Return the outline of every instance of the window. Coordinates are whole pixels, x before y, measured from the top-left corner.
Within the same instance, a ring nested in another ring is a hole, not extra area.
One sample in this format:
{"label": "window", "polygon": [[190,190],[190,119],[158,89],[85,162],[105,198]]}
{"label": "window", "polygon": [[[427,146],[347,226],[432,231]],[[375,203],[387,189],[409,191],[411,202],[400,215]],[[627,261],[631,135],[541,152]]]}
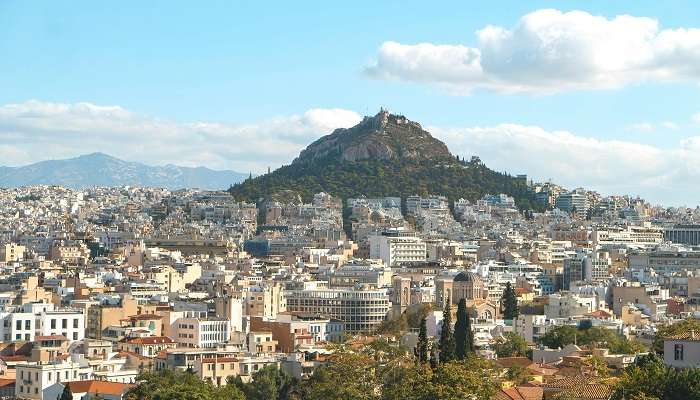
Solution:
{"label": "window", "polygon": [[62,327],[63,329],[67,329],[68,327],[68,320],[66,319],[62,319]]}
{"label": "window", "polygon": [[22,328],[22,322],[21,320],[17,320],[16,323],[16,330],[21,330]]}
{"label": "window", "polygon": [[78,327],[79,329],[79,319],[75,318],[77,319],[73,319],[73,328],[77,329]]}
{"label": "window", "polygon": [[674,347],[674,360],[681,361],[683,361],[684,357],[684,345],[682,344],[675,344]]}
{"label": "window", "polygon": [[30,330],[31,328],[31,320],[25,320],[25,330]]}
{"label": "window", "polygon": [[51,319],[50,325],[51,327],[51,329],[56,329],[56,319]]}
{"label": "window", "polygon": [[73,340],[78,340],[78,334],[77,332],[73,332]]}

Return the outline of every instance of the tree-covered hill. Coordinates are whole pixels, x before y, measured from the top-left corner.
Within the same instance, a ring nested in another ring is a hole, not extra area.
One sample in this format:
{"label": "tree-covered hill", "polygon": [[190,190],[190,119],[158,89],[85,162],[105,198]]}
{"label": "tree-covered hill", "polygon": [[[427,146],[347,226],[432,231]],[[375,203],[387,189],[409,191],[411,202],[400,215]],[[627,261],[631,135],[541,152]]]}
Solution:
{"label": "tree-covered hill", "polygon": [[231,195],[241,200],[256,201],[271,197],[277,193],[290,190],[296,192],[307,202],[314,194],[322,191],[345,199],[364,195],[369,197],[392,196],[406,197],[412,195],[441,194],[453,201],[463,198],[473,201],[487,194],[505,193],[515,198],[519,207],[524,209],[537,208],[532,194],[528,190],[525,182],[509,175],[493,171],[485,166],[478,158],[474,157],[468,162],[450,154],[445,145],[425,131],[418,124],[382,111],[374,117],[367,118],[353,128],[337,130],[311,144],[292,164],[284,166],[270,173],[246,180],[230,188]]}

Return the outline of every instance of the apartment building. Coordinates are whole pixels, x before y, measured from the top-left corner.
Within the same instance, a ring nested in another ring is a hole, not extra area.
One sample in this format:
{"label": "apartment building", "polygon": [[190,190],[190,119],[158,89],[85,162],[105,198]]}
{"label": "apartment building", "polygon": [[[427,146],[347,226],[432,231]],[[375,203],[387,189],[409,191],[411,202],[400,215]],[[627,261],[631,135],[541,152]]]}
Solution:
{"label": "apartment building", "polygon": [[179,344],[187,347],[202,348],[213,348],[220,344],[229,342],[231,338],[231,325],[229,319],[212,317],[213,318],[181,318],[176,321],[173,335],[173,339]]}
{"label": "apartment building", "polygon": [[378,235],[377,234],[369,236],[370,250],[370,258],[375,259],[382,259],[386,265],[391,267],[400,265],[406,263],[425,262],[427,259],[427,246],[425,242],[414,234],[403,229],[389,229]]}

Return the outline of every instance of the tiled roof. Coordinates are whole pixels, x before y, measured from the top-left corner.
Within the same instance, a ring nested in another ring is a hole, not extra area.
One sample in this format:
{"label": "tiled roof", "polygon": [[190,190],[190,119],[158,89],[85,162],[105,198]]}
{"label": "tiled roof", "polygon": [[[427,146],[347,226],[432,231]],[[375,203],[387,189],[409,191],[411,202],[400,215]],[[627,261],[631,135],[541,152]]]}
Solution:
{"label": "tiled roof", "polygon": [[519,366],[524,368],[528,367],[534,363],[526,357],[505,357],[503,358],[499,358],[495,360],[496,364],[497,364],[503,368],[509,368],[515,366]]}
{"label": "tiled roof", "polygon": [[76,394],[79,393],[98,393],[102,395],[112,395],[119,396],[135,385],[114,382],[91,380],[86,381],[78,381],[68,382],[68,385],[72,393]]}
{"label": "tiled roof", "polygon": [[611,396],[613,391],[611,387],[607,385],[596,383],[591,384],[585,384],[566,389],[552,396],[553,400],[560,397],[568,399],[573,398],[583,400],[608,400]]}
{"label": "tiled roof", "polygon": [[240,361],[236,358],[234,357],[220,357],[215,359],[213,358],[202,359],[202,363],[216,363],[236,362]]}
{"label": "tiled roof", "polygon": [[499,390],[494,397],[494,399],[501,400],[542,400],[543,396],[543,390],[539,387],[518,386]]}
{"label": "tiled roof", "polygon": [[0,378],[0,387],[4,387],[8,386],[15,385],[16,380],[14,379]]}
{"label": "tiled roof", "polygon": [[35,336],[35,341],[52,340],[68,340],[65,336],[61,335],[48,335],[46,336]]}
{"label": "tiled roof", "polygon": [[159,336],[155,337],[142,337],[134,338],[126,340],[126,343],[133,344],[143,344],[148,345],[152,344],[175,343],[172,339],[166,336]]}

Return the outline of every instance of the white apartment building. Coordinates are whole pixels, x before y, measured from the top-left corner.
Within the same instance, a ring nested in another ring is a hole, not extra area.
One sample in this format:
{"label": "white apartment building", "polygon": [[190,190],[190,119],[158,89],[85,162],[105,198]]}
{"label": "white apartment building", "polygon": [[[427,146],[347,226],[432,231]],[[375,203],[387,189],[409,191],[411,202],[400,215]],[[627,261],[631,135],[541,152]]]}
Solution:
{"label": "white apartment building", "polygon": [[530,343],[535,343],[537,339],[538,339],[546,333],[546,321],[547,317],[544,315],[537,315],[521,314],[514,322],[515,326],[514,327],[516,333]]}
{"label": "white apartment building", "polygon": [[426,261],[427,257],[427,246],[420,238],[402,229],[393,229],[384,232],[380,235],[373,235],[369,237],[370,249],[370,258],[375,259],[382,259],[387,266],[397,266],[403,263],[420,262]]}
{"label": "white apartment building", "polygon": [[599,299],[595,296],[583,296],[566,292],[562,293],[557,293],[549,295],[548,304],[545,305],[544,312],[548,319],[582,316],[587,313],[595,311],[599,309]]}
{"label": "white apartment building", "polygon": [[46,336],[61,335],[71,341],[82,340],[85,336],[85,316],[81,311],[73,309],[54,309],[54,304],[44,303],[33,303],[23,306],[21,312],[4,312],[0,314],[2,321],[0,325],[0,339],[5,342],[18,341],[34,341],[36,336]]}
{"label": "white apartment building", "polygon": [[92,379],[92,368],[86,363],[81,363],[73,359],[61,362],[49,363],[38,363],[16,364],[16,375],[15,398],[42,400],[44,399],[44,390],[55,383],[60,382],[82,381]]}
{"label": "white apartment building", "polygon": [[175,323],[173,339],[184,346],[198,348],[211,348],[223,343],[229,342],[231,338],[231,325],[229,320],[224,318],[180,318]]}

